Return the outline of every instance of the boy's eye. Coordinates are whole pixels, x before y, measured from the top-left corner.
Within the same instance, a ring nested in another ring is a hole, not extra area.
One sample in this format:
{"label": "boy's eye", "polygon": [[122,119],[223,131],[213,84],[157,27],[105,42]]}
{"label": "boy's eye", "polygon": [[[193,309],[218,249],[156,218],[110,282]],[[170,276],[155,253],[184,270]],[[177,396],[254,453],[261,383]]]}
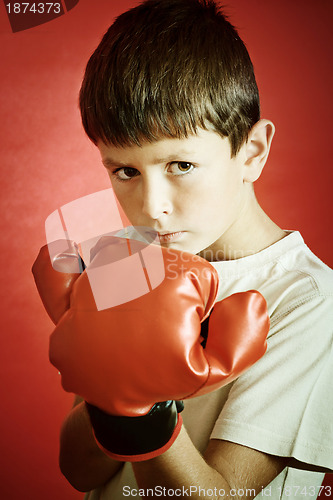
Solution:
{"label": "boy's eye", "polygon": [[173,175],[180,175],[188,173],[193,170],[194,166],[191,163],[187,162],[173,162],[170,166],[170,170]]}
{"label": "boy's eye", "polygon": [[138,175],[138,170],[134,169],[136,168],[128,167],[124,167],[116,170],[112,173],[119,179],[122,180],[128,180]]}

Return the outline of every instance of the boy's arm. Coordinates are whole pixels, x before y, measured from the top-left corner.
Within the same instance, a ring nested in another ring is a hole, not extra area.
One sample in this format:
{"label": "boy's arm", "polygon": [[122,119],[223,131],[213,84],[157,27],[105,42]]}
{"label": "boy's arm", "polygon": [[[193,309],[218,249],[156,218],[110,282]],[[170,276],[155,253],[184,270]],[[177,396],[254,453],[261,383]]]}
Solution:
{"label": "boy's arm", "polygon": [[190,495],[193,500],[197,499],[227,497],[237,499],[244,498],[246,489],[246,499],[253,498],[283,470],[288,464],[288,458],[272,456],[238,444],[216,439],[210,440],[206,451],[202,457],[195,447],[183,426],[179,436],[171,448],[161,455],[151,460],[132,464],[139,488],[144,489],[158,487],[172,490],[176,494],[183,497]]}
{"label": "boy's arm", "polygon": [[72,410],[69,413],[63,423],[60,435],[60,448],[59,463],[61,471],[74,488],[80,491],[88,491],[104,484],[122,467],[123,463],[115,461],[103,453],[97,445],[93,435],[88,413],[83,399],[76,395]]}
{"label": "boy's arm", "polygon": [[[153,459],[132,464],[139,488],[147,489],[156,487],[168,489],[175,491],[183,496],[190,492],[192,500],[208,498],[207,491],[216,489],[217,497],[221,497],[224,490],[225,495],[235,499],[245,497],[241,490],[248,490],[245,498],[252,499],[288,465],[288,458],[271,456],[235,443],[214,439],[210,440],[208,447],[203,456],[195,448],[184,427],[172,447],[163,454]],[[88,491],[104,484],[113,477],[123,464],[112,459],[103,453],[97,445],[92,433],[91,426],[86,408],[82,398],[76,396],[73,408],[65,420],[61,430],[60,443],[60,465],[61,471],[74,488],[80,491]]]}

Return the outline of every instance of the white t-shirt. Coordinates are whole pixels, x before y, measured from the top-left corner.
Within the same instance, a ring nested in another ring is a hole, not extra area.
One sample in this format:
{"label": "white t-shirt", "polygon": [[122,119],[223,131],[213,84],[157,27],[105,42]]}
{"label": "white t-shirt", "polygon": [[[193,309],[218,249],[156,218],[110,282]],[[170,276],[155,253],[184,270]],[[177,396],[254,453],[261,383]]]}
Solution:
{"label": "white t-shirt", "polygon": [[[303,468],[314,466],[333,470],[333,284],[333,271],[320,261],[308,248],[298,232],[290,232],[287,236],[268,248],[254,255],[231,261],[212,262],[220,277],[219,300],[237,292],[253,289],[260,291],[266,299],[271,322],[267,352],[256,364],[232,383],[212,393],[185,401],[185,408],[182,415],[188,434],[199,451],[203,452],[210,438],[222,439],[237,443],[272,455],[293,457],[301,464],[300,468],[287,468],[261,493],[255,498],[268,498],[272,500],[292,498],[316,498],[324,476],[324,472],[312,472]],[[127,462],[119,473],[105,486],[87,494],[85,500],[119,500],[125,498],[130,489],[138,490],[131,464]]]}

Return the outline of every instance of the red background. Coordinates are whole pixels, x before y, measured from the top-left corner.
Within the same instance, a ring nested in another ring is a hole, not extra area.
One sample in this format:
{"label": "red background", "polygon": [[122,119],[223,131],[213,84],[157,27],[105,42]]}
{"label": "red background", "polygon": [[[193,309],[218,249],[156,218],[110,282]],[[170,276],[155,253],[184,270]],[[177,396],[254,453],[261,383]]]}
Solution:
{"label": "red background", "polygon": [[[57,460],[59,426],[71,404],[72,397],[62,391],[56,370],[48,363],[48,338],[52,325],[42,307],[36,292],[30,269],[40,246],[44,244],[44,220],[58,207],[81,196],[109,186],[107,176],[100,164],[98,154],[83,133],[77,106],[77,96],[86,60],[115,16],[135,4],[134,0],[80,0],[79,4],[68,13],[44,25],[13,34],[3,4],[0,5],[1,131],[2,148],[1,169],[1,250],[2,260],[0,378],[1,382],[1,460],[0,473],[1,497],[7,500],[22,498],[26,500],[68,500],[83,497],[69,486],[58,470]],[[300,229],[309,246],[328,265],[333,266],[331,221],[332,211],[331,122],[332,110],[332,66],[331,62],[333,5],[330,1],[296,0],[228,0],[227,12],[246,42],[254,62],[262,100],[262,116],[273,120],[277,128],[270,159],[263,175],[257,184],[258,197],[268,214],[283,228]]]}

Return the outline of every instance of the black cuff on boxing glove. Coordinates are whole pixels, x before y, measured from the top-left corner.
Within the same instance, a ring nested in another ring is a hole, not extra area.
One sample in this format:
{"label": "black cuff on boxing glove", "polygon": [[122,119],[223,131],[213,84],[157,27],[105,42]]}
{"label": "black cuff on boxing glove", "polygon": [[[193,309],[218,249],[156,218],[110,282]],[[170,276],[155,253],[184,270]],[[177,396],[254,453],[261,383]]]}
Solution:
{"label": "black cuff on boxing glove", "polygon": [[86,405],[90,418],[95,438],[99,446],[106,454],[119,461],[127,461],[131,462],[147,460],[163,453],[172,445],[179,433],[182,425],[182,420],[179,414],[184,408],[183,402],[170,400],[165,402],[156,403],[146,415],[134,416],[116,416],[108,414],[97,407],[87,402]]}

